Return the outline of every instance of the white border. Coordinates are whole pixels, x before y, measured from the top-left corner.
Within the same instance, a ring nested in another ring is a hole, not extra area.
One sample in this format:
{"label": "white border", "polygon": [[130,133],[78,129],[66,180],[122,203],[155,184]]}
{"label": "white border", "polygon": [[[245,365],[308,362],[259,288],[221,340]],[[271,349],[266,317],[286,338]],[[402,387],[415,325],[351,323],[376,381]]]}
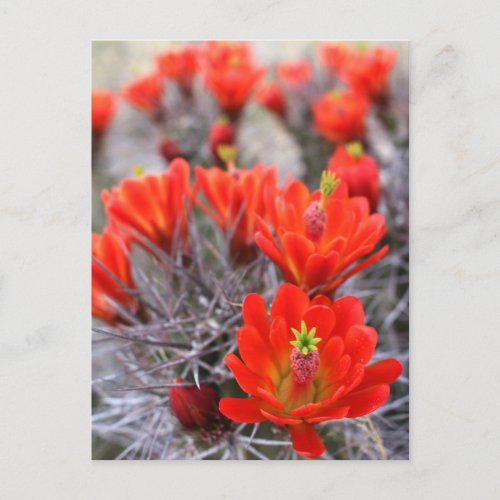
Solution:
{"label": "white border", "polygon": [[[0,6],[1,179],[0,188],[0,444],[1,498],[12,499],[106,499],[111,498],[258,499],[389,498],[497,498],[500,450],[498,428],[499,347],[498,286],[500,272],[498,135],[499,97],[498,32],[499,8],[493,0],[478,3],[377,1],[221,0],[217,1],[47,0],[43,2],[3,0]],[[221,463],[158,462],[154,463],[91,462],[89,413],[90,201],[89,92],[91,39],[132,39],[409,39],[411,43],[411,220],[411,330],[412,373],[411,460],[407,462]]]}

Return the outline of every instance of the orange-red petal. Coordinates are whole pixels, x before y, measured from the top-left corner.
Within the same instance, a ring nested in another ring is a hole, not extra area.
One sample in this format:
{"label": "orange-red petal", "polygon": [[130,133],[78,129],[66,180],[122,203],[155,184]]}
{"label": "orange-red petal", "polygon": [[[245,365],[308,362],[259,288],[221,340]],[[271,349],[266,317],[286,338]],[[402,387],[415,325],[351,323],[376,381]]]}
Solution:
{"label": "orange-red petal", "polygon": [[399,361],[394,359],[386,359],[373,364],[365,368],[364,376],[362,383],[358,386],[358,390],[365,389],[365,388],[380,384],[389,384],[396,380],[401,375],[403,367]]}
{"label": "orange-red petal", "polygon": [[244,322],[255,327],[261,335],[266,336],[269,330],[269,319],[267,314],[265,302],[261,296],[255,293],[250,293],[244,298],[242,306],[242,313]]}
{"label": "orange-red petal", "polygon": [[348,331],[344,339],[345,352],[351,356],[353,362],[366,364],[371,358],[374,352],[377,340],[377,333],[374,328],[364,325],[353,325]]}
{"label": "orange-red petal", "polygon": [[251,395],[257,395],[258,389],[264,382],[259,376],[254,373],[233,353],[229,353],[225,358],[225,363],[231,371],[242,390]]}
{"label": "orange-red petal", "polygon": [[341,406],[347,405],[351,407],[346,417],[353,418],[366,415],[374,411],[386,402],[389,396],[390,392],[389,386],[386,384],[382,384],[370,387],[363,390],[359,390],[349,394],[337,401],[336,405]]}
{"label": "orange-red petal", "polygon": [[287,328],[300,328],[300,322],[309,304],[309,298],[306,293],[297,287],[289,283],[285,283],[279,287],[274,300],[271,306],[271,318],[275,318],[279,316],[284,317],[287,323]]}
{"label": "orange-red petal", "polygon": [[219,403],[219,409],[222,414],[228,418],[237,422],[244,423],[255,423],[263,421],[267,419],[261,414],[262,401],[257,398],[251,397],[246,399],[236,398],[222,398]]}
{"label": "orange-red petal", "polygon": [[321,455],[325,450],[323,442],[313,426],[307,423],[304,423],[299,425],[293,425],[288,427],[291,437],[294,450],[301,455],[310,458],[315,458]]}

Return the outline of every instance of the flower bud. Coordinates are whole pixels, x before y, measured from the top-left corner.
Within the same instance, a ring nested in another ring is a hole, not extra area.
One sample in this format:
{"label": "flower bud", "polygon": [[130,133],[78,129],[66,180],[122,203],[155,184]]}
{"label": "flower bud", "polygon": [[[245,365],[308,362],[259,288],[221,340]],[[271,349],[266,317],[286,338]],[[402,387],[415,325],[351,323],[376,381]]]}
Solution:
{"label": "flower bud", "polygon": [[167,163],[178,157],[184,157],[177,143],[173,139],[169,137],[165,137],[160,143],[158,148],[160,155],[164,158]]}
{"label": "flower bud", "polygon": [[218,407],[219,397],[215,389],[207,385],[202,385],[201,387],[181,385],[185,382],[182,378],[173,379],[173,383],[180,385],[177,387],[170,387],[168,392],[170,400],[170,407],[172,412],[186,430],[193,431],[199,431],[203,436],[212,439],[216,437],[221,437],[227,427],[228,422],[220,413]]}
{"label": "flower bud", "polygon": [[328,171],[335,173],[348,187],[350,196],[363,196],[367,198],[369,202],[371,212],[376,211],[379,197],[379,169],[377,164],[372,157],[364,153],[361,143],[357,142],[353,142],[345,145],[339,145],[330,159],[327,167]]}
{"label": "flower bud", "polygon": [[218,152],[220,146],[233,146],[235,142],[235,134],[233,126],[230,124],[228,119],[223,115],[213,124],[210,130],[208,139],[210,149],[215,159],[223,161]]}

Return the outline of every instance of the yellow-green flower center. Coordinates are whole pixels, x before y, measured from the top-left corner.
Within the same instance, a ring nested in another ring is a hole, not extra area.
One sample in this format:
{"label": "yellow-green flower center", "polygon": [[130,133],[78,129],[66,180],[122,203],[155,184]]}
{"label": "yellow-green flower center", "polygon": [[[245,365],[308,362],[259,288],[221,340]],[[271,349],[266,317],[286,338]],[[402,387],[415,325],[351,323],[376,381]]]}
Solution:
{"label": "yellow-green flower center", "polygon": [[310,330],[308,330],[307,326],[303,320],[301,322],[301,330],[299,331],[293,328],[291,330],[295,336],[296,340],[290,342],[290,344],[299,350],[303,355],[307,355],[311,351],[317,350],[316,344],[318,344],[322,339],[315,337],[316,327],[314,327]]}

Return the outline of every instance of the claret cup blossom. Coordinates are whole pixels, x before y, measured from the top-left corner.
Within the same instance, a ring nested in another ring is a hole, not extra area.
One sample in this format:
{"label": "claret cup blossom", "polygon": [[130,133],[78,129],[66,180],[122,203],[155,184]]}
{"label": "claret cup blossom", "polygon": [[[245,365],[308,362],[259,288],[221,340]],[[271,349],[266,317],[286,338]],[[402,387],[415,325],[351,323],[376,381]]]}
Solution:
{"label": "claret cup blossom", "polygon": [[187,235],[187,219],[191,194],[189,183],[189,166],[185,160],[178,158],[170,163],[169,168],[160,173],[146,173],[122,180],[118,186],[113,187],[111,191],[103,190],[101,195],[107,217],[113,227],[127,235],[139,244],[144,244],[142,238],[146,238],[164,251],[170,252],[174,241],[180,245],[185,244]]}
{"label": "claret cup blossom", "polygon": [[350,87],[357,91],[365,94],[373,100],[377,100],[384,97],[387,93],[390,75],[397,58],[397,51],[380,46],[369,46],[364,42],[360,42],[355,45],[350,45],[343,43],[325,43],[319,45],[319,56],[324,65]]}
{"label": "claret cup blossom", "polygon": [[318,133],[328,140],[333,142],[342,143],[362,138],[365,131],[365,120],[369,107],[368,101],[364,95],[350,90],[343,91],[333,90],[325,94],[313,103],[312,110],[314,121],[314,125]]}
{"label": "claret cup blossom", "polygon": [[162,77],[176,81],[182,90],[190,95],[192,85],[192,81],[198,69],[198,50],[196,46],[192,45],[187,45],[177,48],[171,48],[161,53],[156,55],[155,60],[158,71]]}
{"label": "claret cup blossom", "polygon": [[131,271],[128,253],[130,249],[130,242],[128,238],[124,237],[110,227],[106,227],[101,234],[92,233],[92,315],[105,321],[110,324],[127,323],[127,313],[134,314],[139,310],[138,301],[125,288],[132,290],[135,286]]}
{"label": "claret cup blossom", "polygon": [[203,66],[204,82],[206,86],[213,94],[221,109],[233,118],[236,118],[248,99],[256,84],[265,73],[265,69],[256,65],[253,60],[249,44],[239,42],[228,42],[214,41],[205,43],[202,51],[203,57]]}
{"label": "claret cup blossom", "polygon": [[[200,166],[195,167],[196,187],[203,195],[208,204],[198,197],[197,203],[204,211],[221,229],[230,239],[231,254],[239,261],[246,261],[255,256],[255,244],[256,218],[259,216],[267,219],[264,199],[267,192],[272,197],[276,189],[277,172],[275,167],[269,167],[259,164],[249,169],[235,167],[233,159],[226,156],[228,169],[224,170],[218,167],[213,167],[206,169]],[[235,148],[223,148],[219,154],[230,153]]]}
{"label": "claret cup blossom", "polygon": [[286,281],[299,285],[302,289],[319,293],[332,293],[351,276],[382,258],[388,251],[387,245],[372,253],[385,231],[385,218],[379,214],[370,214],[368,200],[363,197],[348,197],[347,186],[328,172],[324,172],[321,181],[321,189],[311,193],[303,183],[297,180],[292,180],[275,196],[266,196],[266,212],[272,227],[258,217],[258,231],[255,237],[257,245],[281,270]]}
{"label": "claret cup blossom", "polygon": [[262,297],[253,293],[247,295],[243,303],[244,325],[236,332],[240,358],[231,352],[225,360],[242,390],[251,396],[247,398],[222,398],[219,406],[221,413],[236,422],[255,423],[268,420],[280,426],[287,426],[295,452],[311,459],[319,456],[326,450],[314,425],[324,421],[359,417],[369,414],[385,403],[390,393],[389,384],[400,376],[402,367],[398,360],[388,359],[368,365],[377,343],[377,331],[365,324],[363,306],[357,298],[348,296],[332,301],[324,296],[317,296],[312,300],[299,288],[290,284],[282,284],[278,290],[268,314]]}
{"label": "claret cup blossom", "polygon": [[163,118],[162,98],[163,96],[163,85],[161,76],[156,72],[152,72],[129,82],[122,87],[121,94],[122,98],[131,105],[146,114],[152,119],[157,121]]}

